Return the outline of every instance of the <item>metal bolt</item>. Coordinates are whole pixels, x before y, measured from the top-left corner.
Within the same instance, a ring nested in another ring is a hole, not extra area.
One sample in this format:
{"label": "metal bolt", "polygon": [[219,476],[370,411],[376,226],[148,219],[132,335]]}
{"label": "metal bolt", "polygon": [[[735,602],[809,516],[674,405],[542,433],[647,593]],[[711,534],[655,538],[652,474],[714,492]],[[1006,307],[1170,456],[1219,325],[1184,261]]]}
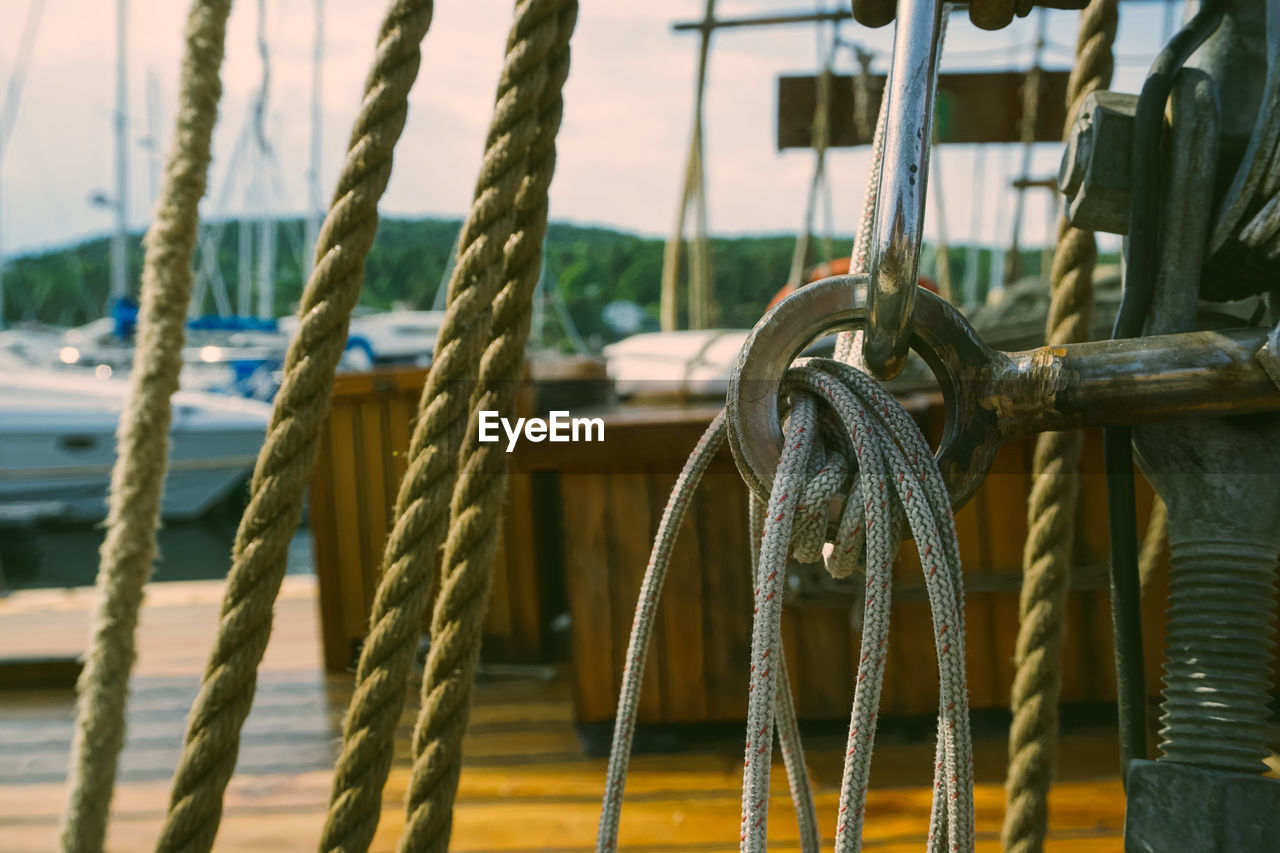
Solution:
{"label": "metal bolt", "polygon": [[1068,198],[1066,213],[1068,219],[1076,228],[1122,234],[1128,231],[1130,171],[1133,119],[1137,101],[1137,96],[1098,90],[1085,98],[1069,135],[1059,175],[1059,186]]}
{"label": "metal bolt", "polygon": [[1168,506],[1171,571],[1160,760],[1247,774],[1263,774],[1269,750],[1268,732],[1272,620],[1276,599],[1276,569],[1280,554],[1280,422],[1274,415],[1239,420],[1211,419],[1138,427],[1134,437],[1140,465]]}

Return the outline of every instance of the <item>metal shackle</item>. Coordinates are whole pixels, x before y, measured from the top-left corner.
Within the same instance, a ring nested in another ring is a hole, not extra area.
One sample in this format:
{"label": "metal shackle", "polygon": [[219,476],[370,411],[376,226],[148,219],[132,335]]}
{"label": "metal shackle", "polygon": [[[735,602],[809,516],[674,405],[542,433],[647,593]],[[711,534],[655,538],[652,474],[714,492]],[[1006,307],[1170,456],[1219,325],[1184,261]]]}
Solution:
{"label": "metal shackle", "polygon": [[[1044,431],[1280,411],[1280,383],[1268,373],[1270,329],[1254,327],[1219,329],[1038,348],[1008,353],[986,347],[960,311],[933,292],[919,287],[907,325],[909,344],[934,372],[945,407],[945,428],[936,458],[956,509],[978,489],[999,447],[1009,440]],[[727,400],[729,442],[740,472],[757,496],[767,499],[779,458],[782,439],[779,395],[785,392],[785,373],[793,361],[817,338],[838,330],[863,328],[868,323],[870,290],[867,276],[832,276],[800,289],[776,305],[756,326],[742,347],[731,378]]]}
{"label": "metal shackle", "polygon": [[932,136],[933,100],[937,83],[942,0],[899,0],[892,61],[886,88],[884,143],[870,255],[869,317],[863,345],[864,359],[873,376],[888,380],[902,372],[911,340],[910,319],[917,288],[922,229]]}

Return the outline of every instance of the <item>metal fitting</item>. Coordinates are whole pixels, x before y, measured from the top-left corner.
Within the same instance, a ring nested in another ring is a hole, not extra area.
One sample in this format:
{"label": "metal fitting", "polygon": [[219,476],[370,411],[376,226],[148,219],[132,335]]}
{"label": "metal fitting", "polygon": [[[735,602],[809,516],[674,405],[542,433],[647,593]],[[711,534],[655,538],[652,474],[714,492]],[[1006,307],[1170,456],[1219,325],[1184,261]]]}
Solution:
{"label": "metal fitting", "polygon": [[1098,90],[1086,97],[1069,133],[1058,178],[1059,188],[1067,197],[1066,216],[1073,226],[1085,230],[1124,234],[1128,232],[1133,124],[1138,96]]}
{"label": "metal fitting", "polygon": [[1127,788],[1127,815],[1124,848],[1127,853],[1261,853],[1274,850],[1280,834],[1280,780],[1205,769],[1172,763],[1137,760],[1132,763]]}
{"label": "metal fitting", "polygon": [[1268,334],[1265,344],[1258,350],[1257,359],[1263,368],[1280,389],[1280,322]]}

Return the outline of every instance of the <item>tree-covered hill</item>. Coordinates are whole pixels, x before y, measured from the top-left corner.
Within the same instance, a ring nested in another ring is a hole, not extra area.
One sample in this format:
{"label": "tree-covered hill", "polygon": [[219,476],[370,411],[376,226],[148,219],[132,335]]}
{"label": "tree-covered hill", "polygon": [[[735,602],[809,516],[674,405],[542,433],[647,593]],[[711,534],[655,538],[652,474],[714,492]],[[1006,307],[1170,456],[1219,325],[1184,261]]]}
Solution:
{"label": "tree-covered hill", "polygon": [[[600,312],[615,299],[639,304],[653,319],[657,317],[663,241],[603,228],[553,222],[546,240],[546,267],[582,337],[598,343],[611,338]],[[25,321],[74,326],[102,316],[109,291],[109,240],[101,238],[64,248],[11,259],[5,269],[5,320],[10,324]],[[366,263],[366,278],[360,304],[373,308],[432,308],[461,224],[455,220],[384,218]],[[793,235],[712,239],[714,282],[719,326],[751,327],[787,276],[794,243]],[[282,220],[277,223],[275,311],[280,316],[296,309],[302,286],[300,263],[303,227],[300,220]],[[239,224],[234,221],[203,226],[218,231],[218,265],[233,304],[236,298]],[[131,283],[134,288],[142,266],[141,234],[131,235]],[[951,249],[953,277],[963,277],[965,249]],[[1025,269],[1032,272],[1038,267],[1038,252],[1027,252]],[[215,302],[207,292],[201,309],[212,314]],[[835,242],[839,250],[851,245],[853,239],[843,236]],[[989,253],[982,252],[979,271],[985,276]]]}

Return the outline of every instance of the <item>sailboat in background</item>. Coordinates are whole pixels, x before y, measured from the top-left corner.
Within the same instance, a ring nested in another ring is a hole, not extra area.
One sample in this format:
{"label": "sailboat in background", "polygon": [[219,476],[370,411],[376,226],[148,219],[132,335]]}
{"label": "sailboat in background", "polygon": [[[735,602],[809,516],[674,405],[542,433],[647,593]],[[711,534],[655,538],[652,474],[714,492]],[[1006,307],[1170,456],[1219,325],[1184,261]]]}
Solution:
{"label": "sailboat in background", "polygon": [[[27,524],[44,520],[81,521],[101,519],[105,515],[107,492],[115,460],[118,423],[132,386],[121,378],[132,364],[136,306],[129,300],[127,213],[128,182],[126,0],[118,0],[115,130],[115,197],[96,196],[115,213],[111,247],[111,300],[108,316],[72,330],[16,329],[0,332],[0,524]],[[172,397],[171,453],[161,513],[165,519],[197,518],[226,497],[248,477],[265,434],[271,408],[260,402],[185,390]],[[195,329],[189,339],[186,355],[188,387],[200,367],[233,362],[217,332]],[[0,125],[0,147],[12,130],[16,99],[33,47],[41,3],[31,5],[15,80],[11,80]],[[237,357],[275,358],[284,348],[272,338],[252,339],[258,329],[241,329],[230,333],[251,337],[231,342]]]}

